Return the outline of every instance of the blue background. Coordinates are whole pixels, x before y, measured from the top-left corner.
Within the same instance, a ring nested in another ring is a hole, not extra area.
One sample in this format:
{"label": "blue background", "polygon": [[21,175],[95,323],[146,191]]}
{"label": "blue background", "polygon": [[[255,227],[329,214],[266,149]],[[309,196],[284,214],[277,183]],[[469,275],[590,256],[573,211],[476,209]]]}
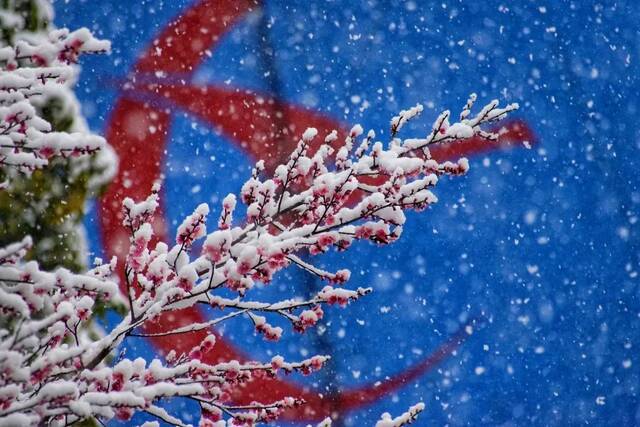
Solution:
{"label": "blue background", "polygon": [[[410,214],[401,242],[382,248],[362,243],[345,255],[332,253],[319,259],[326,266],[351,268],[353,286],[374,286],[375,294],[345,310],[327,309],[326,333],[319,338],[315,332],[301,336],[288,331],[282,341],[274,346],[253,335],[248,321],[230,321],[224,332],[236,345],[262,360],[277,352],[291,359],[329,350],[335,361],[325,373],[295,381],[330,390],[381,380],[406,368],[431,352],[471,316],[487,319],[453,356],[415,382],[370,407],[348,414],[346,425],[372,425],[382,411],[400,412],[420,400],[428,405],[419,425],[640,425],[639,386],[640,305],[638,301],[638,118],[640,13],[634,1],[603,2],[579,1],[484,1],[480,2],[318,1],[265,2],[281,93],[286,100],[319,110],[347,123],[359,123],[384,137],[392,114],[419,101],[426,105],[423,116],[404,131],[406,135],[422,135],[440,110],[448,108],[457,113],[470,92],[478,92],[481,102],[496,98],[522,105],[517,115],[528,122],[540,140],[531,151],[521,147],[471,158],[471,171],[464,177],[445,180],[435,189],[441,203],[423,214]],[[87,26],[114,43],[112,55],[85,59],[77,93],[92,129],[103,132],[121,82],[140,53],[167,23],[191,3],[179,1],[72,1],[55,3],[57,26]],[[239,189],[253,161],[203,123],[175,110],[166,168],[168,216],[174,227],[201,201],[209,201],[216,216],[220,197]],[[255,12],[229,32],[192,81],[269,91],[257,28],[261,16]],[[292,271],[253,296],[268,299],[283,295],[292,282],[301,296],[320,286],[304,274]],[[128,355],[150,355],[146,345],[137,342],[126,350]],[[92,237],[97,235],[94,207],[86,223]],[[96,237],[91,246],[99,254],[101,245]]]}

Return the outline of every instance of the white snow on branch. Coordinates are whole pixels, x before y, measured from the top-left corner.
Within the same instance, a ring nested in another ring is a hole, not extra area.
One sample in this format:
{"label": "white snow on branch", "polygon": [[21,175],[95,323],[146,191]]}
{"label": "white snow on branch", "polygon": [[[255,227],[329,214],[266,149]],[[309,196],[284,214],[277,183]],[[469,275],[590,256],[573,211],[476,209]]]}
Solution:
{"label": "white snow on branch", "polygon": [[410,409],[404,413],[399,416],[394,418],[388,413],[384,413],[381,418],[376,424],[375,427],[400,427],[409,424],[413,423],[417,418],[419,414],[423,411],[425,407],[424,403],[419,403],[409,408]]}

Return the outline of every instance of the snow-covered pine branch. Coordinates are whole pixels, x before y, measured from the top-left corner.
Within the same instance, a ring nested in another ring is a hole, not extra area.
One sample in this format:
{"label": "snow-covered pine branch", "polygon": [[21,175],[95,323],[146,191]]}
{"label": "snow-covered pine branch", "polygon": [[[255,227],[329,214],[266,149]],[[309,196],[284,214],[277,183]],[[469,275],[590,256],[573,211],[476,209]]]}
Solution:
{"label": "snow-covered pine branch", "polygon": [[[288,362],[276,355],[269,363],[226,361],[212,365],[201,360],[217,344],[212,334],[186,354],[169,353],[164,360],[110,360],[123,341],[147,336],[189,334],[238,317],[245,317],[266,340],[277,340],[286,331],[270,322],[279,317],[298,332],[305,332],[322,318],[327,305],[343,307],[371,292],[370,288],[345,289],[341,286],[351,278],[348,270],[328,272],[299,257],[300,253],[319,254],[333,248],[344,252],[355,240],[366,240],[383,246],[400,238],[406,209],[421,210],[438,201],[432,190],[442,176],[464,174],[468,169],[467,159],[440,163],[430,158],[429,145],[479,136],[495,140],[497,136],[482,129],[485,124],[501,119],[518,105],[500,108],[495,100],[472,116],[475,94],[466,104],[457,123],[449,124],[450,112],[441,113],[424,137],[403,140],[396,137],[404,124],[424,109],[418,105],[391,120],[393,139],[387,147],[357,124],[340,144],[336,132],[325,136],[319,148],[313,152],[311,142],[318,137],[316,129],[307,129],[288,159],[268,177],[260,161],[238,197],[247,206],[245,218],[234,218],[237,197],[229,195],[224,200],[215,231],[207,232],[209,207],[202,203],[180,226],[174,242],[154,243],[153,219],[159,202],[159,184],[144,201],[124,200],[122,225],[130,235],[130,248],[122,266],[122,274],[116,274],[116,259],[104,265],[98,260],[94,268],[82,275],[60,269],[54,272],[42,271],[36,262],[23,260],[32,243],[29,237],[0,249],[0,373],[0,425],[66,425],[91,417],[106,420],[115,417],[127,420],[138,410],[170,424],[186,424],[157,405],[159,399],[182,397],[197,401],[201,408],[200,426],[251,425],[272,420],[289,408],[305,403],[295,397],[240,406],[229,401],[237,388],[250,386],[253,377],[296,371],[307,374],[321,368],[329,357],[317,356],[298,362]],[[13,168],[28,173],[47,164],[48,157],[86,154],[99,149],[105,141],[96,136],[50,131],[50,125],[36,114],[31,102],[70,75],[69,66],[81,53],[108,51],[108,43],[94,39],[85,29],[72,33],[62,29],[52,33],[47,41],[31,44],[24,42],[0,50],[0,167],[4,173]],[[293,265],[327,282],[318,293],[303,300],[296,289],[291,289],[291,300],[263,301],[247,298],[256,282],[269,283],[277,272]],[[102,337],[88,339],[85,328],[97,299],[113,297],[117,292],[115,276],[123,277],[129,311],[119,323]],[[199,304],[222,314],[205,323],[188,325],[147,334],[144,328],[163,314]],[[383,417],[379,425],[402,425],[412,421],[423,406],[416,406],[399,418]],[[203,241],[202,252],[193,253],[194,242]]]}

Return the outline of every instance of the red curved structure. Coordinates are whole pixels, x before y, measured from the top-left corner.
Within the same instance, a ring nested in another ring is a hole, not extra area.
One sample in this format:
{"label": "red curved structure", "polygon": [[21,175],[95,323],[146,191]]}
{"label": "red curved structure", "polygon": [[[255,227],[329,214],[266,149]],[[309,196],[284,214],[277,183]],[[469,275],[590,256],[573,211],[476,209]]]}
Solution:
{"label": "red curved structure", "polygon": [[[105,135],[120,157],[119,174],[100,201],[99,212],[102,237],[106,254],[123,259],[128,247],[128,237],[121,225],[121,202],[125,196],[141,199],[146,196],[153,183],[161,174],[171,122],[169,110],[178,109],[185,111],[209,123],[254,158],[264,158],[268,168],[273,168],[294,146],[296,138],[306,127],[313,126],[323,133],[342,128],[341,124],[324,115],[258,93],[214,86],[196,87],[149,78],[159,72],[166,76],[180,75],[187,81],[205,57],[204,52],[216,45],[229,29],[258,5],[248,0],[200,0],[169,24],[153,42],[138,61],[133,70],[137,83],[123,91],[112,112]],[[416,379],[448,356],[464,341],[466,335],[462,328],[433,353],[411,368],[377,385],[366,385],[331,396],[321,396],[297,384],[278,379],[259,379],[233,398],[238,403],[247,403],[254,400],[272,400],[287,396],[301,397],[308,401],[299,410],[287,412],[287,418],[308,421],[317,420],[330,411],[347,411],[368,404]],[[196,307],[162,317],[158,322],[146,326],[145,333],[152,333],[174,328],[207,320],[202,312]],[[480,139],[472,139],[464,142],[433,148],[432,153],[436,159],[448,159],[492,149],[497,145]],[[161,353],[174,348],[178,353],[188,351],[203,340],[207,332],[199,331],[184,335],[178,340],[174,337],[154,337],[149,340]],[[220,337],[213,351],[205,356],[207,363],[235,359],[242,361],[251,359]],[[524,122],[515,121],[508,124],[502,144],[511,144],[527,140],[533,142],[535,138]],[[164,221],[164,208],[160,206],[155,231],[158,239],[169,241]],[[284,131],[274,117],[286,115],[286,125]]]}

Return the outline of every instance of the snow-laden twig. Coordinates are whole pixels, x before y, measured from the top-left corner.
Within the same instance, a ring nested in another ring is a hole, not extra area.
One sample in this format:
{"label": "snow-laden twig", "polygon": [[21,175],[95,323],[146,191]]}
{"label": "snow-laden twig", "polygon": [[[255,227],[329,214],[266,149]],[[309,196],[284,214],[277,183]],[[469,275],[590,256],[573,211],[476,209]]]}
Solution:
{"label": "snow-laden twig", "polygon": [[424,403],[419,403],[409,408],[406,412],[394,418],[388,413],[384,413],[381,418],[376,424],[375,427],[400,427],[409,424],[413,423],[417,418],[419,414],[423,411],[425,407]]}

